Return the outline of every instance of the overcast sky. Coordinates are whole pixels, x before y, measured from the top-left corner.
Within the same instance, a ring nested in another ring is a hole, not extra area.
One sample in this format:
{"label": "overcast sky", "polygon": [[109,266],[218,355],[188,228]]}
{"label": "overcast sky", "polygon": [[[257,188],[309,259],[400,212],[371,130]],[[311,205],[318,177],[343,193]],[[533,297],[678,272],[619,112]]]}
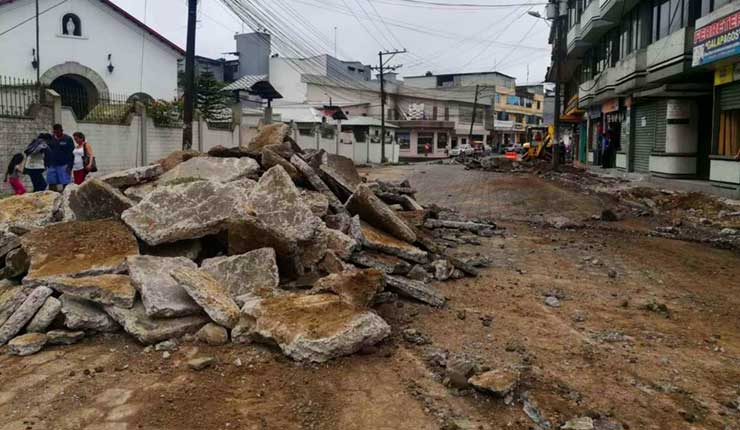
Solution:
{"label": "overcast sky", "polygon": [[[291,26],[291,32],[307,35],[311,27],[319,32],[324,44],[320,49],[314,45],[315,50],[333,54],[334,30],[337,26],[338,57],[347,60],[355,60],[376,66],[378,51],[382,49],[405,48],[410,52],[397,57],[393,62],[405,65],[399,71],[401,76],[422,74],[429,70],[435,73],[492,71],[496,70],[516,77],[518,83],[542,81],[549,61],[548,23],[525,14],[528,8],[543,13],[542,5],[495,8],[470,8],[460,9],[421,5],[405,0],[270,0],[263,2],[284,18],[288,15],[283,7],[291,7],[302,19],[300,25]],[[252,31],[219,0],[200,0],[196,54],[216,58],[223,57],[222,53],[235,50],[234,33]],[[187,10],[187,0],[112,0],[117,4],[180,46],[185,47]],[[537,3],[542,0],[443,0],[438,3],[462,3],[483,5]],[[274,50],[282,50],[276,42]]]}

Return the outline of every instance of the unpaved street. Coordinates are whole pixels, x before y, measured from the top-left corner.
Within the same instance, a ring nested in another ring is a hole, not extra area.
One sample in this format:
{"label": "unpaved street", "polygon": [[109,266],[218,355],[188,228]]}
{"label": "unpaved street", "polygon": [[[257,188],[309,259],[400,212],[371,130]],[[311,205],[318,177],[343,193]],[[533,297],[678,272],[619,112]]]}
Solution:
{"label": "unpaved street", "polygon": [[[50,347],[31,357],[0,356],[0,430],[25,429],[536,429],[530,416],[540,414],[542,427],[558,428],[567,421],[581,416],[593,417],[600,429],[740,429],[740,258],[737,251],[717,249],[704,244],[647,235],[657,221],[652,217],[623,216],[619,222],[586,221],[586,228],[558,229],[544,226],[547,218],[558,215],[583,222],[613,206],[613,200],[576,191],[532,175],[468,171],[452,165],[418,165],[366,170],[368,176],[394,180],[409,178],[421,203],[452,207],[467,215],[491,217],[504,228],[502,237],[482,238],[483,247],[460,246],[459,251],[482,252],[494,262],[480,277],[434,284],[450,299],[443,310],[404,300],[379,305],[376,310],[394,329],[391,337],[374,348],[320,365],[300,365],[267,348],[254,346],[209,347],[193,343],[183,345],[166,359],[161,352],[149,351],[123,334],[96,336],[71,347]],[[462,355],[482,368],[518,368],[522,379],[511,402],[466,389],[456,389],[440,363]],[[184,362],[202,353],[216,357],[218,365],[201,371],[190,370]],[[401,335],[405,329],[415,329],[429,341],[412,343]],[[545,305],[546,297],[556,297],[560,307]]]}

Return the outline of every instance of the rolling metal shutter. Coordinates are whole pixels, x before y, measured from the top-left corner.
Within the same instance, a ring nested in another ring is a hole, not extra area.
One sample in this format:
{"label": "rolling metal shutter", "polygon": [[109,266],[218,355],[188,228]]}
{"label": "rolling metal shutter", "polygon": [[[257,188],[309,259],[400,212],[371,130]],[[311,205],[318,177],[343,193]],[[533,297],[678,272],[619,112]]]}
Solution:
{"label": "rolling metal shutter", "polygon": [[654,152],[664,153],[666,146],[666,128],[667,120],[666,122],[667,110],[667,99],[663,99],[655,102],[655,140],[653,148]]}
{"label": "rolling metal shutter", "polygon": [[649,158],[655,142],[656,128],[656,107],[654,103],[634,106],[635,110],[634,143],[634,150],[632,151],[634,171],[644,173],[649,173]]}
{"label": "rolling metal shutter", "polygon": [[740,83],[733,83],[720,87],[719,95],[720,107],[721,110],[735,110],[740,109]]}

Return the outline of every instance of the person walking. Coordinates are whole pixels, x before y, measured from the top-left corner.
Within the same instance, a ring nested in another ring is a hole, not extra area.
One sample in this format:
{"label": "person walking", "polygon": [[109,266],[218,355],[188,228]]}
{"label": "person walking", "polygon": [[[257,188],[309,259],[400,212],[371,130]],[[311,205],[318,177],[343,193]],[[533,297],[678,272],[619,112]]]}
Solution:
{"label": "person walking", "polygon": [[26,193],[26,190],[21,180],[23,172],[23,164],[24,158],[22,154],[18,153],[12,157],[5,174],[4,182],[8,182],[14,191],[15,195],[21,195]]}
{"label": "person walking", "polygon": [[33,187],[33,192],[46,191],[47,185],[44,175],[46,169],[45,162],[46,153],[49,148],[49,143],[52,136],[48,133],[42,133],[28,145],[24,151],[26,158],[24,173],[30,177]]}
{"label": "person walking", "polygon": [[74,158],[73,152],[74,148],[74,143],[72,138],[64,133],[61,124],[54,124],[53,131],[46,157],[47,173],[47,181],[50,187],[56,191],[61,192],[71,181],[71,175]]}
{"label": "person walking", "polygon": [[86,138],[84,134],[80,132],[75,132],[73,135],[75,146],[73,153],[74,158],[72,171],[74,183],[78,185],[82,184],[86,178],[87,174],[93,170],[93,162],[94,158],[91,146],[90,144],[86,142]]}

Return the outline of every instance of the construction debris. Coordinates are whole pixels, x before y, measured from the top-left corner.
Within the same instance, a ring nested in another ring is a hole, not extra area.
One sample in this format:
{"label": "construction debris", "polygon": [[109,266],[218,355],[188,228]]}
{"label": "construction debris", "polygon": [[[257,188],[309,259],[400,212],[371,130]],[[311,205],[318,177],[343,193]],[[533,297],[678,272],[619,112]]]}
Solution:
{"label": "construction debris", "polygon": [[[320,151],[307,155],[290,140],[283,125],[268,126],[245,148],[220,148],[211,155],[180,151],[155,164],[110,174],[67,189],[63,195],[48,191],[0,200],[0,277],[9,278],[0,282],[0,345],[9,343],[9,353],[29,355],[49,345],[70,345],[93,333],[124,331],[144,344],[177,343],[183,335],[217,347],[229,341],[240,344],[263,342],[275,344],[288,356],[296,360],[322,362],[368,348],[388,337],[392,329],[372,308],[399,297],[443,307],[446,297],[430,283],[478,272],[471,263],[447,254],[444,234],[489,235],[497,226],[484,220],[467,219],[439,208],[425,208],[413,198],[415,191],[409,183],[364,182],[350,159]],[[196,360],[188,365],[199,370],[213,364],[212,359]]]}

